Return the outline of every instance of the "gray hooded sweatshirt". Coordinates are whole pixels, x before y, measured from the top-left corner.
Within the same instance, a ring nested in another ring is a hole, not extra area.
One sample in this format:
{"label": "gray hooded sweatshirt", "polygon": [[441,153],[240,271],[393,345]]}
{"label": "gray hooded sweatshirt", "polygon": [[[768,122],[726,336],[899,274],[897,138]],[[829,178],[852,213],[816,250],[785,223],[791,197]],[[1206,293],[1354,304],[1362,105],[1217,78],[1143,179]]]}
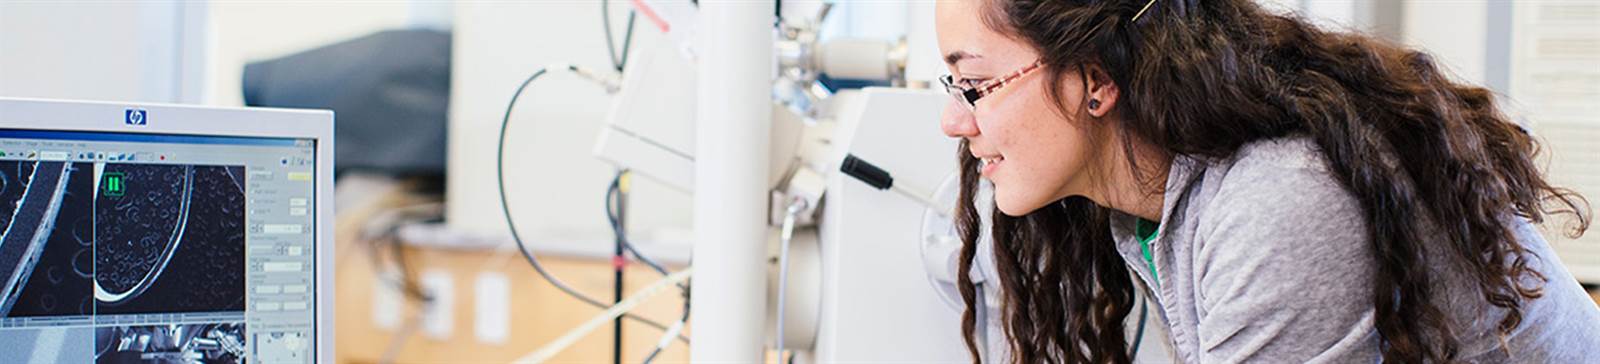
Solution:
{"label": "gray hooded sweatshirt", "polygon": [[[1313,142],[1300,138],[1263,141],[1244,146],[1229,162],[1206,164],[1184,157],[1174,161],[1168,177],[1162,219],[1150,247],[1156,275],[1150,271],[1134,233],[1137,216],[1119,214],[1111,222],[1121,255],[1159,303],[1158,318],[1170,330],[1170,348],[1178,361],[1196,363],[1271,362],[1370,363],[1380,360],[1371,285],[1377,263],[1367,243],[1365,224],[1357,200],[1337,183]],[[1522,218],[1512,218],[1518,240],[1534,257],[1529,264],[1547,278],[1542,298],[1525,301],[1523,323],[1502,339],[1495,328],[1505,311],[1486,302],[1463,268],[1434,259],[1435,300],[1461,340],[1462,358],[1469,362],[1562,363],[1600,363],[1600,310],[1566,269],[1535,227]]]}

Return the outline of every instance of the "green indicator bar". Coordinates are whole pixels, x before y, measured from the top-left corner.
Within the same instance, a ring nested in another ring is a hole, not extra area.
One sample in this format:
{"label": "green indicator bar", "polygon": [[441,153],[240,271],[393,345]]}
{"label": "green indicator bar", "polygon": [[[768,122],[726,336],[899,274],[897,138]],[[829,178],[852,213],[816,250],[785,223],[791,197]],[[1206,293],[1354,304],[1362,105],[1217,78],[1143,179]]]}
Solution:
{"label": "green indicator bar", "polygon": [[125,187],[124,174],[119,172],[114,172],[108,173],[104,176],[106,183],[104,187],[104,195],[114,197],[123,195],[125,191]]}

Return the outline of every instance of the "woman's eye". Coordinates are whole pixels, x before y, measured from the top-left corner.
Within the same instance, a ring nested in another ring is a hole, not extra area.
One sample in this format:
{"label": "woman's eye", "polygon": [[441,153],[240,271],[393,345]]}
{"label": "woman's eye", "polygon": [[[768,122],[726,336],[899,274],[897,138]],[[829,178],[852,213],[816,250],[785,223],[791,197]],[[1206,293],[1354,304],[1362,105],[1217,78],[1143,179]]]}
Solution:
{"label": "woman's eye", "polygon": [[978,78],[964,78],[957,81],[962,85],[970,88],[975,87],[984,83],[988,79]]}

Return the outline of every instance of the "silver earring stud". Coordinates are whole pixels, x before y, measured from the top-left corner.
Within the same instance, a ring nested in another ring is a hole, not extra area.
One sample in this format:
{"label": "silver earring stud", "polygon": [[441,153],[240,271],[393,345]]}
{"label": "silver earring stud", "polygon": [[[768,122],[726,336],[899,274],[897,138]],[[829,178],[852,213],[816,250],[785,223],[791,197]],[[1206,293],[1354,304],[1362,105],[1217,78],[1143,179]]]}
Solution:
{"label": "silver earring stud", "polygon": [[1088,105],[1089,109],[1093,110],[1098,109],[1100,105],[1100,101],[1096,99],[1093,99],[1089,100]]}

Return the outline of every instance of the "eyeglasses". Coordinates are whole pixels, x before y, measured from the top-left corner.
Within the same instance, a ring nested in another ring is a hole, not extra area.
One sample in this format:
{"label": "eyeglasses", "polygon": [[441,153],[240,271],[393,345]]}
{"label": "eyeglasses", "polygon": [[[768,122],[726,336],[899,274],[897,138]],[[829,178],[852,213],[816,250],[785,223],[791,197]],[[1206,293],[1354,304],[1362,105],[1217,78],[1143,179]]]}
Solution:
{"label": "eyeglasses", "polygon": [[[983,97],[993,93],[1004,87],[1008,83],[1024,76],[1042,66],[1042,60],[1037,60],[1006,76],[974,86],[959,85],[954,79],[952,74],[939,77],[946,91],[967,106],[971,110],[975,110],[976,102]],[[1152,7],[1156,0],[1150,0],[1131,18],[1130,22],[1136,22]],[[1098,30],[1098,23],[1095,28],[1090,30],[1091,33]]]}
{"label": "eyeglasses", "polygon": [[978,100],[1001,89],[1009,83],[1022,77],[1043,66],[1041,61],[1037,60],[1008,75],[973,86],[960,85],[954,79],[952,74],[939,77],[946,91],[969,107],[969,109],[974,109]]}

